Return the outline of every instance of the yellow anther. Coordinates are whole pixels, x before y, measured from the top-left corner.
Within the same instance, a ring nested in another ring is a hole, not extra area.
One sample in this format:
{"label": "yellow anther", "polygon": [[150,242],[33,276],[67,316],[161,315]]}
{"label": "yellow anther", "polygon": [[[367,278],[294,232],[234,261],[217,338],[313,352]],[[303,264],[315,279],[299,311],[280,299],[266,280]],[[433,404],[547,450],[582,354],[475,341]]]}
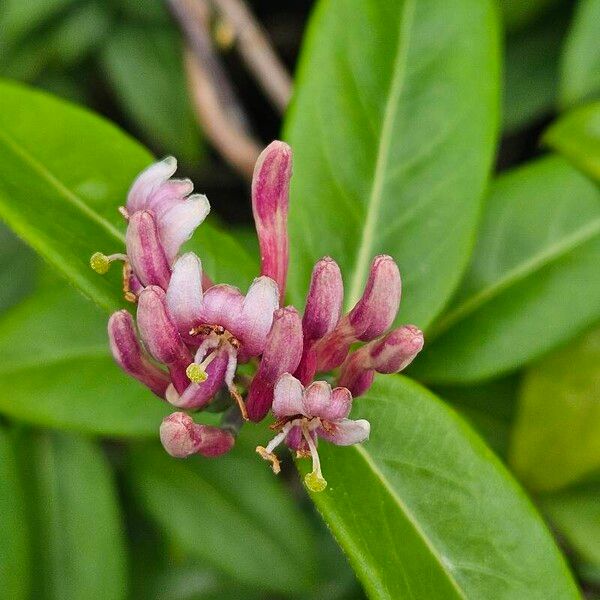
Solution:
{"label": "yellow anther", "polygon": [[96,272],[100,274],[106,274],[110,267],[110,260],[104,253],[96,252],[91,256],[90,261],[90,265],[92,269]]}
{"label": "yellow anther", "polygon": [[236,37],[236,32],[231,23],[223,19],[219,19],[214,27],[213,36],[218,47],[223,50],[229,50],[234,45]]}
{"label": "yellow anther", "polygon": [[186,369],[186,374],[190,381],[197,384],[201,383],[207,380],[208,376],[206,372],[202,366],[196,363],[191,363]]}
{"label": "yellow anther", "polygon": [[304,476],[304,482],[308,489],[314,492],[321,492],[325,490],[327,486],[327,482],[318,472],[313,471]]}

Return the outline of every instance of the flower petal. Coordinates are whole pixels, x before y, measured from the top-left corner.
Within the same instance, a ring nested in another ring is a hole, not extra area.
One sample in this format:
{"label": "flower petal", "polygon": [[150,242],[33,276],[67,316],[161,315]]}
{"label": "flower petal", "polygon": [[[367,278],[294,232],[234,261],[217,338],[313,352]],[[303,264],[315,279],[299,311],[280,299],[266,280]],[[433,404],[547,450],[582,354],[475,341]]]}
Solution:
{"label": "flower petal", "polygon": [[303,409],[302,414],[309,417],[321,417],[330,403],[330,399],[332,391],[331,386],[325,381],[315,381],[308,386],[304,391],[303,398]]}
{"label": "flower petal", "polygon": [[317,429],[319,437],[337,445],[346,446],[362,442],[368,438],[370,433],[370,425],[368,421],[362,420],[341,419],[343,420],[333,423],[330,432],[322,428]]}
{"label": "flower petal", "polygon": [[186,253],[178,259],[174,265],[166,296],[167,305],[172,318],[177,326],[180,334],[185,340],[189,335],[189,331],[197,324],[201,312],[203,296],[202,287],[202,265],[198,257],[193,253]]}
{"label": "flower petal", "polygon": [[130,214],[147,209],[147,201],[151,195],[160,185],[168,180],[175,172],[177,168],[177,162],[174,157],[169,156],[164,159],[151,165],[140,174],[134,181],[128,193],[127,202],[127,209]]}
{"label": "flower petal", "polygon": [[238,289],[232,286],[225,284],[219,284],[211,287],[205,291],[198,320],[198,324],[220,325],[229,330],[234,329],[243,305],[244,297]]}
{"label": "flower petal", "polygon": [[270,277],[262,276],[253,281],[243,302],[241,311],[232,332],[243,344],[243,352],[246,357],[257,356],[263,352],[268,334],[272,325],[274,312],[278,307],[278,292],[277,285]]}
{"label": "flower petal", "polygon": [[160,238],[155,220],[152,214],[147,211],[139,211],[132,215],[127,228],[126,239],[127,254],[134,273],[144,286],[156,285],[166,289],[171,275],[169,264]]}
{"label": "flower petal", "polygon": [[304,389],[300,381],[288,373],[284,373],[278,380],[274,389],[274,398],[272,408],[274,416],[279,419],[296,415],[304,414],[303,393]]}
{"label": "flower petal", "polygon": [[337,387],[332,390],[329,404],[325,408],[318,416],[327,421],[338,421],[346,418],[350,412],[353,400],[352,395],[348,389],[344,387]]}
{"label": "flower petal", "polygon": [[166,389],[169,384],[169,379],[168,375],[150,362],[143,351],[138,342],[131,314],[124,309],[111,315],[108,325],[108,330],[111,350],[116,362],[125,372],[134,377],[151,389],[157,396],[164,397]]}
{"label": "flower petal", "polygon": [[198,194],[190,196],[187,200],[176,204],[163,214],[158,222],[159,234],[169,263],[173,262],[182,244],[189,239],[197,227],[204,221],[210,210],[210,205],[206,196]]}
{"label": "flower petal", "polygon": [[148,198],[146,204],[146,210],[153,211],[159,222],[166,212],[176,205],[186,201],[186,197],[193,192],[193,184],[191,180],[187,179],[169,179],[157,187]]}
{"label": "flower petal", "polygon": [[252,184],[252,206],[260,248],[261,260],[261,274],[273,278],[278,286],[280,300],[284,299],[289,257],[289,244],[287,226],[287,220],[289,201],[289,185],[291,176],[292,158],[291,148],[282,141],[273,141],[260,155],[255,166]]}

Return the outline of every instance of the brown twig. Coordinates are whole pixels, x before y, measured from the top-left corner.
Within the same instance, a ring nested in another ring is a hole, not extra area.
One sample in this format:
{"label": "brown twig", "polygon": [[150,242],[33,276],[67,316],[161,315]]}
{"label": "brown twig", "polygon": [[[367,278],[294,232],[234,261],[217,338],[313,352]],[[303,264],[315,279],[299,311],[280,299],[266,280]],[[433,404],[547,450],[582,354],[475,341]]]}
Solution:
{"label": "brown twig", "polygon": [[186,37],[189,48],[185,53],[185,67],[193,105],[199,122],[204,132],[225,159],[249,180],[252,176],[254,165],[262,147],[251,135],[247,119],[227,75],[214,51],[209,32],[209,19],[208,8],[204,0],[169,0],[170,8]]}
{"label": "brown twig", "polygon": [[243,0],[209,0],[224,20],[233,28],[240,53],[244,61],[276,108],[283,114],[289,102],[292,91],[292,79],[272,47],[265,32],[246,5]]}

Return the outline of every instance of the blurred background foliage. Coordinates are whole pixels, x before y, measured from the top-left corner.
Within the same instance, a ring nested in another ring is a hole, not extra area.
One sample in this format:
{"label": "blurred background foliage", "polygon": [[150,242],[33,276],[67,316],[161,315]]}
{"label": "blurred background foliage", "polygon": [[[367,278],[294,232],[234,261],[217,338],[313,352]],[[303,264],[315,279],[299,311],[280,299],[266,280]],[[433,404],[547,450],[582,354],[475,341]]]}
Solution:
{"label": "blurred background foliage", "polygon": [[[364,597],[342,554],[307,499],[293,471],[282,480],[276,479],[248,451],[263,432],[247,433],[231,455],[220,461],[173,462],[150,441],[165,408],[140,395],[138,385],[121,377],[107,353],[104,315],[71,290],[5,227],[0,228],[0,410],[0,530],[16,542],[9,548],[0,543],[0,575],[6,598],[124,598],[183,600],[296,597],[332,600]],[[247,184],[203,138],[186,92],[181,35],[161,0],[0,0],[0,76],[29,83],[97,111],[126,129],[158,155],[175,154],[198,188],[212,199],[217,218],[236,231],[239,243],[253,249]],[[571,561],[587,597],[600,599],[600,332],[585,320],[576,339],[560,339],[531,365],[509,364],[505,373],[485,374],[467,385],[434,378],[434,390],[471,422],[532,494]],[[496,158],[499,173],[537,158],[551,147],[567,158],[563,165],[578,195],[589,193],[589,203],[598,203],[597,185],[600,180],[600,105],[592,102],[600,98],[600,0],[498,0],[504,26],[503,138]],[[296,0],[280,3],[257,0],[249,3],[287,65],[293,71],[312,1]],[[234,55],[224,50],[223,58],[251,119],[254,132],[264,142],[277,137],[282,122]],[[134,442],[88,435],[118,429],[120,414],[110,401],[117,394],[127,396],[130,410],[139,412],[135,430],[123,430],[123,436],[140,438]],[[517,213],[514,220],[523,223],[529,217]],[[576,168],[587,175],[583,185]]]}

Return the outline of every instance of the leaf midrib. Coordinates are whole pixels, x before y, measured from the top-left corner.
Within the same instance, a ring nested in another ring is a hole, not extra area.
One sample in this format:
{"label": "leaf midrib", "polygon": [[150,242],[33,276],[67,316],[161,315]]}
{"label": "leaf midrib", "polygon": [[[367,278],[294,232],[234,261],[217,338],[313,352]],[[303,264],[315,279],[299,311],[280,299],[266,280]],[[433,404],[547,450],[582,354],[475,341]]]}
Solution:
{"label": "leaf midrib", "polygon": [[404,86],[410,40],[410,35],[415,9],[415,0],[405,0],[400,17],[400,28],[397,53],[394,59],[393,74],[385,107],[379,140],[372,187],[369,197],[366,219],[357,253],[357,257],[351,282],[348,298],[349,306],[355,304],[359,299],[362,286],[366,278],[368,268],[371,258],[371,250],[376,231],[380,207],[382,202],[385,177],[392,137],[396,107]]}
{"label": "leaf midrib", "polygon": [[547,247],[542,251],[508,271],[500,278],[492,284],[476,293],[445,315],[434,327],[429,335],[429,342],[444,333],[457,323],[463,320],[487,302],[493,299],[510,287],[568,254],[600,234],[600,218],[595,220],[554,244]]}
{"label": "leaf midrib", "polygon": [[362,445],[357,445],[353,448],[359,456],[363,459],[367,466],[380,481],[382,486],[389,494],[398,507],[398,510],[403,513],[406,519],[412,526],[414,530],[446,576],[459,596],[465,600],[467,600],[466,594],[442,560],[436,549],[423,530],[414,516],[393,488],[377,465],[374,458],[371,455]]}
{"label": "leaf midrib", "polygon": [[89,207],[82,198],[77,195],[68,188],[44,165],[37,159],[21,144],[17,141],[4,130],[0,129],[0,139],[8,150],[20,157],[29,168],[42,179],[50,184],[58,193],[61,196],[75,208],[104,229],[120,243],[124,243],[125,238],[122,232],[121,232],[109,222]]}

